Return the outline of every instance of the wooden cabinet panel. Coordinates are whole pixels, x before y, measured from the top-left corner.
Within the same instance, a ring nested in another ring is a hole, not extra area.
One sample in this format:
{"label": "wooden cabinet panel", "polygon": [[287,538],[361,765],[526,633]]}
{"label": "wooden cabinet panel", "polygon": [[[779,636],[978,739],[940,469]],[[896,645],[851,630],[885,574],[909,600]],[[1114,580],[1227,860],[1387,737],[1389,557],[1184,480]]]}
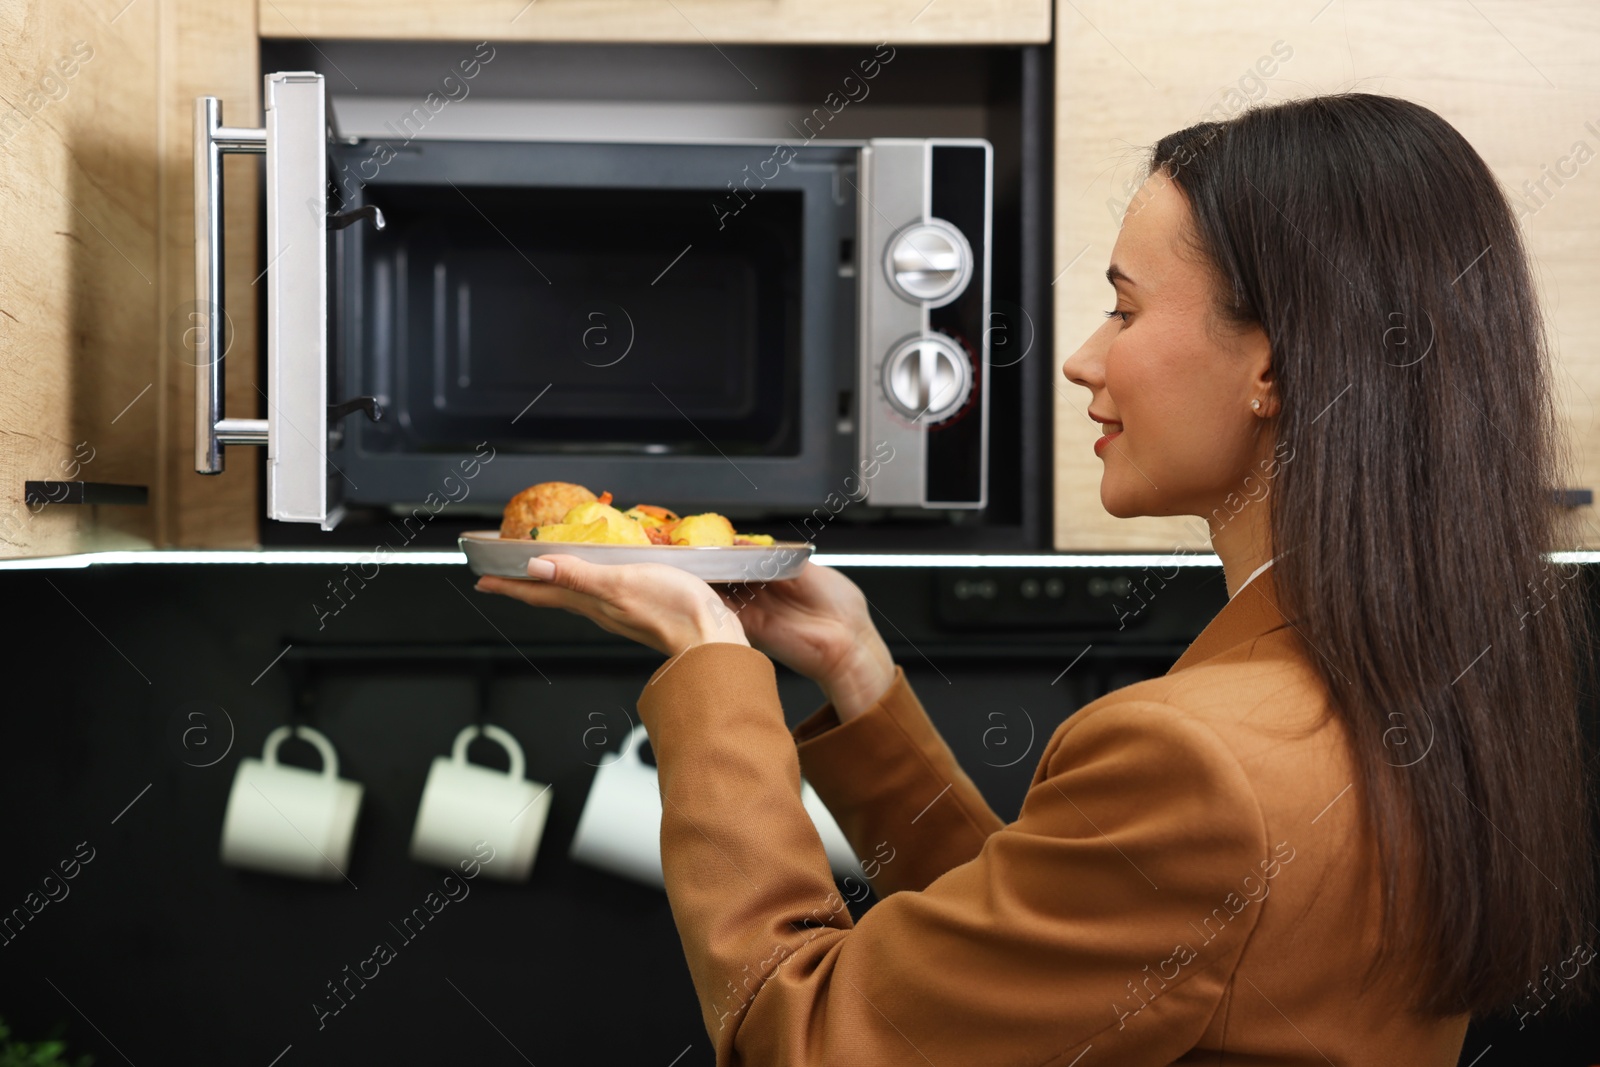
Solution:
{"label": "wooden cabinet panel", "polygon": [[260,0],[260,25],[263,38],[439,39],[443,40],[728,43],[1043,43],[1050,39],[1051,12],[1048,0],[672,0],[458,0],[452,4],[427,0]]}
{"label": "wooden cabinet panel", "polygon": [[[192,472],[192,368],[172,331],[193,293],[191,166],[192,95],[214,91],[241,102],[229,115],[244,120],[260,95],[253,4],[247,0],[98,0],[69,4],[39,1],[0,6],[5,62],[0,68],[0,399],[0,556],[36,556],[122,546],[251,544],[256,540],[256,462],[243,462],[211,484]],[[230,391],[236,412],[259,406],[254,386],[254,175],[242,175],[231,191],[229,267],[240,277],[232,309],[239,340],[230,356]],[[76,479],[147,486],[151,501],[144,508],[24,503],[24,481],[38,479]]]}
{"label": "wooden cabinet panel", "polygon": [[151,509],[25,504],[24,481],[32,479],[78,479],[152,485],[155,476],[156,362],[157,194],[155,80],[157,17],[154,3],[117,14],[116,5],[37,3],[0,5],[0,36],[6,61],[0,65],[0,556],[66,553],[104,544],[141,545],[155,536]]}
{"label": "wooden cabinet panel", "polygon": [[[1600,151],[1600,7],[1580,0],[1480,0],[1476,5],[1437,0],[1397,4],[1368,0],[1284,4],[1271,0],[1214,0],[1178,5],[1149,1],[1065,0],[1057,8],[1056,282],[1055,546],[1059,549],[1209,550],[1192,517],[1114,519],[1099,504],[1100,461],[1091,450],[1097,431],[1086,415],[1089,393],[1060,377],[1059,366],[1097,326],[1112,297],[1103,276],[1118,229],[1116,205],[1126,200],[1141,157],[1139,148],[1205,118],[1236,114],[1254,97],[1275,100],[1332,91],[1366,91],[1406,97],[1436,110],[1471,142],[1518,201],[1546,309],[1562,407],[1575,460],[1571,488],[1600,488],[1600,435],[1595,406],[1600,390],[1600,163],[1591,162]],[[1600,528],[1591,509],[1580,509],[1581,547],[1600,548]],[[1276,59],[1264,96],[1249,75],[1261,57]]]}

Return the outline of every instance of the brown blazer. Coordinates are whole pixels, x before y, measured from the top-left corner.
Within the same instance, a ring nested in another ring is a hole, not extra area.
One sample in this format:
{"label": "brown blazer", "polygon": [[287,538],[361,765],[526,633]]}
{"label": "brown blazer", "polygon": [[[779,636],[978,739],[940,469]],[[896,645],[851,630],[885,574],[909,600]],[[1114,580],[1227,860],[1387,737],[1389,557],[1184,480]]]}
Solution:
{"label": "brown blazer", "polygon": [[[1166,675],[1108,693],[1075,713],[1050,737],[1017,820],[1007,824],[990,809],[912,695],[902,670],[879,704],[844,725],[826,704],[790,733],[783,720],[771,660],[747,647],[723,643],[694,647],[655,671],[638,704],[659,764],[664,882],[718,1065],[1116,1067],[1180,1063],[1456,1065],[1469,1019],[1423,1020],[1405,1012],[1400,988],[1358,991],[1375,939],[1377,891],[1370,842],[1361,830],[1347,742],[1289,624],[1277,609],[1269,566],[1223,608]],[[834,815],[881,899],[854,924],[799,795],[802,772]]]}

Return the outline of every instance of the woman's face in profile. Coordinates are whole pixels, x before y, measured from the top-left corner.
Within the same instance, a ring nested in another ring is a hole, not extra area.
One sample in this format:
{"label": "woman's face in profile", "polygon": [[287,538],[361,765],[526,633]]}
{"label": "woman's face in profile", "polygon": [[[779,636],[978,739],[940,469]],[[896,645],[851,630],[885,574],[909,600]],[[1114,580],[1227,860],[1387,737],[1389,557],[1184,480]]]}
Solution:
{"label": "woman's face in profile", "polygon": [[1113,516],[1166,515],[1209,515],[1274,447],[1266,422],[1279,408],[1271,383],[1270,347],[1259,325],[1243,331],[1214,320],[1212,277],[1182,241],[1190,218],[1186,199],[1171,181],[1157,174],[1144,184],[1129,205],[1110,259],[1116,314],[1106,320],[1062,366],[1068,380],[1091,391],[1088,413],[1109,423],[1105,432],[1122,431],[1098,451],[1103,467],[1100,495],[1103,506]]}

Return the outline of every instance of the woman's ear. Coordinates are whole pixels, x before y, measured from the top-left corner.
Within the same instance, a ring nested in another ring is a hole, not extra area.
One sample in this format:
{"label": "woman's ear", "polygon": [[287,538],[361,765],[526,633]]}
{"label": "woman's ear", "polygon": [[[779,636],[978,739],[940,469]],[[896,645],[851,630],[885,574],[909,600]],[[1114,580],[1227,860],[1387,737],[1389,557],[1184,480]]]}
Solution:
{"label": "woman's ear", "polygon": [[1264,331],[1256,326],[1247,342],[1247,355],[1251,368],[1250,395],[1253,401],[1260,400],[1259,406],[1252,404],[1252,412],[1262,418],[1270,418],[1276,415],[1282,406],[1277,388],[1270,344]]}

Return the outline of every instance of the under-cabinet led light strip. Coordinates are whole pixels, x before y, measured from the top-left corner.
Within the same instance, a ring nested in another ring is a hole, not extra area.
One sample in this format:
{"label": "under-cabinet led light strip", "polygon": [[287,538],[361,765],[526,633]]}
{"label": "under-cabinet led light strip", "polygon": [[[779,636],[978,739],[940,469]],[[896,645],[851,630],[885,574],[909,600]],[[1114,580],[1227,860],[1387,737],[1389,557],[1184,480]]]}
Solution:
{"label": "under-cabinet led light strip", "polygon": [[[1213,552],[1158,553],[953,554],[817,553],[811,559],[820,565],[861,568],[1068,568],[1110,569],[1184,566],[1217,567],[1222,563]],[[79,569],[97,565],[149,564],[279,564],[284,565],[371,564],[380,562],[371,549],[165,550],[152,549],[107,551],[32,558],[0,559],[0,570]],[[381,564],[466,566],[465,554],[450,550],[391,551]],[[1551,563],[1600,564],[1600,551],[1563,551],[1546,554]]]}

